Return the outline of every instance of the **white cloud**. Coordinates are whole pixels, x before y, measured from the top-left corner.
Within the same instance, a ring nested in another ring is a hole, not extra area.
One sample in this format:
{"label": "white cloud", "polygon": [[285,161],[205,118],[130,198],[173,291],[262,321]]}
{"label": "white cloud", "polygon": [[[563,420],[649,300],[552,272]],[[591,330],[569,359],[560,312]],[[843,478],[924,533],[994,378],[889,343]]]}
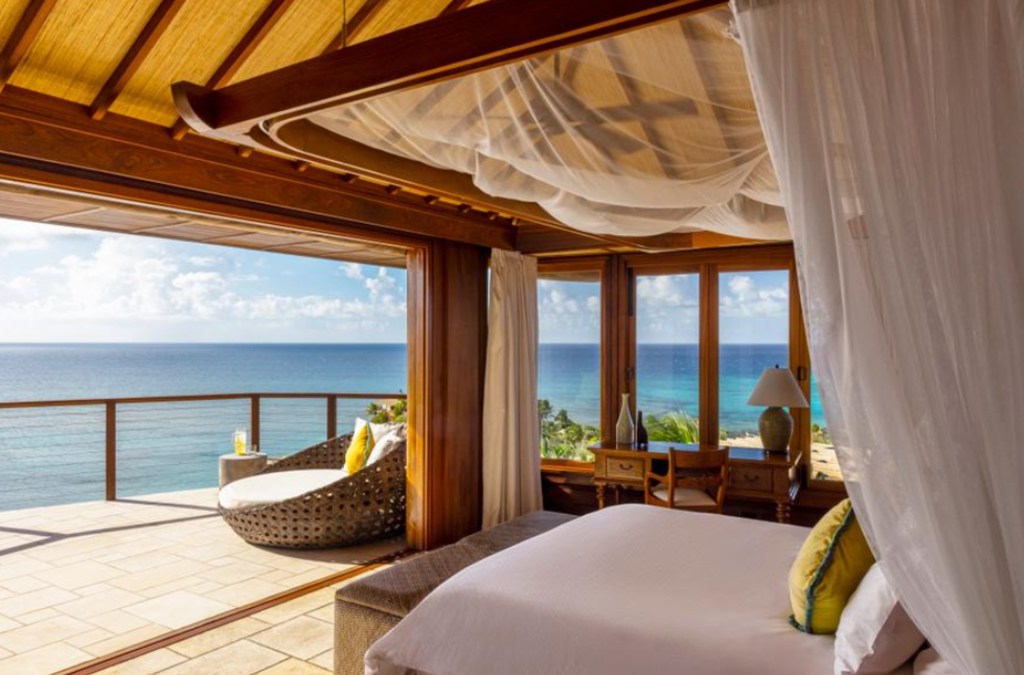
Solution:
{"label": "white cloud", "polygon": [[0,324],[6,325],[0,339],[29,341],[63,339],[96,339],[116,341],[131,339],[172,339],[283,340],[367,338],[366,331],[380,330],[379,336],[404,335],[404,320],[395,331],[395,320],[405,316],[406,306],[402,284],[387,268],[380,268],[375,276],[366,277],[359,268],[363,296],[343,298],[312,293],[292,295],[280,293],[254,292],[249,284],[261,280],[256,274],[224,273],[210,268],[227,261],[213,256],[175,254],[166,242],[130,236],[102,235],[96,244],[52,263],[6,278],[0,266]]}
{"label": "white cloud", "polygon": [[362,269],[362,265],[352,262],[346,262],[339,266],[347,278],[358,280],[364,279],[364,275]]}
{"label": "white cloud", "polygon": [[784,282],[763,288],[749,275],[733,275],[727,283],[727,292],[722,294],[720,301],[721,311],[724,316],[735,317],[783,317],[788,315],[789,305],[788,285]]}
{"label": "white cloud", "polygon": [[77,237],[82,238],[93,236],[89,233],[73,228],[63,227],[46,224],[0,218],[0,258],[13,253],[21,253],[48,250],[53,240],[58,237],[63,238]]}
{"label": "white cloud", "polygon": [[595,295],[581,295],[592,291],[592,285],[587,283],[541,280],[538,284],[538,310],[541,332],[541,340],[545,342],[591,342],[599,339],[600,316],[600,301]]}

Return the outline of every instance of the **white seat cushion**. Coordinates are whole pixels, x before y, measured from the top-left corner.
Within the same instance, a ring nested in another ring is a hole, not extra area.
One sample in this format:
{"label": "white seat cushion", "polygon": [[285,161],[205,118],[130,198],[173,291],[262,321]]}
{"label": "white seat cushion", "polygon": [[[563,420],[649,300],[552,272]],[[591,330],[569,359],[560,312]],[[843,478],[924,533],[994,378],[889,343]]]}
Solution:
{"label": "white seat cushion", "polygon": [[310,469],[275,472],[253,476],[232,482],[220,490],[218,498],[220,506],[229,509],[234,509],[283,501],[329,485],[345,477],[348,473],[343,470]]}
{"label": "white seat cushion", "polygon": [[[709,496],[706,492],[700,490],[685,488],[677,488],[674,492],[674,505],[683,507],[706,506],[716,506],[716,501]],[[652,495],[662,501],[668,502],[668,487],[663,485],[652,490]]]}

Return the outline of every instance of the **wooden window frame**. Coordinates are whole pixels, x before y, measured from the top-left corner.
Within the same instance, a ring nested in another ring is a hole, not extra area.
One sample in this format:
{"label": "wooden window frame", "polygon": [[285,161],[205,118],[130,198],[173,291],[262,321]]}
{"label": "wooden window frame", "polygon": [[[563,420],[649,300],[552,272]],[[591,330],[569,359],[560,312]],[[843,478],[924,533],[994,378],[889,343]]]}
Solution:
{"label": "wooden window frame", "polygon": [[[613,381],[616,373],[620,371],[610,357],[614,351],[615,340],[613,320],[619,300],[616,290],[616,256],[581,256],[565,258],[546,258],[538,261],[538,276],[540,280],[547,274],[581,272],[598,273],[600,288],[600,353],[599,392],[600,431],[603,440],[613,435],[614,417],[608,410],[614,409],[616,399],[610,392],[617,391],[620,385]],[[562,471],[583,472],[592,471],[593,462],[541,457],[542,469],[553,469]]]}
{"label": "wooden window frame", "polygon": [[[702,444],[718,444],[719,422],[719,277],[728,272],[789,271],[789,366],[796,376],[801,389],[810,401],[811,365],[792,244],[782,243],[723,248],[713,248],[651,254],[646,253],[542,260],[539,267],[541,274],[551,271],[601,271],[602,316],[601,321],[601,427],[603,441],[613,441],[617,404],[622,393],[630,393],[635,413],[636,373],[636,280],[640,276],[698,273],[700,277],[700,315],[699,418]],[[793,448],[801,450],[804,489],[800,497],[827,504],[846,491],[843,481],[823,481],[811,479],[811,416],[809,408],[792,410],[794,421]],[[591,463],[564,460],[542,459],[542,472],[585,472]]]}

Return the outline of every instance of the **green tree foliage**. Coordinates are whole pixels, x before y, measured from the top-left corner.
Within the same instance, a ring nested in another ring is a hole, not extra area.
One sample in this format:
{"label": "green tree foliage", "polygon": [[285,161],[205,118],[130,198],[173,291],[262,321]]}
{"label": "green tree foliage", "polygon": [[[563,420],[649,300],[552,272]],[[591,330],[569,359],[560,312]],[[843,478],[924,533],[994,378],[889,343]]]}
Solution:
{"label": "green tree foliage", "polygon": [[550,401],[543,399],[537,402],[541,428],[541,457],[587,461],[593,461],[593,454],[586,448],[600,440],[600,432],[598,428],[590,425],[584,425],[573,421],[564,409],[554,411]]}
{"label": "green tree foliage", "polygon": [[377,424],[399,422],[403,423],[407,422],[407,400],[402,399],[389,404],[376,402],[371,402],[365,411],[370,422]]}
{"label": "green tree foliage", "polygon": [[676,412],[668,412],[661,415],[648,415],[644,417],[644,422],[648,432],[649,441],[665,441],[692,444],[700,442],[698,421],[684,412],[678,411]]}
{"label": "green tree foliage", "polygon": [[827,445],[833,445],[827,428],[812,422],[811,429],[812,442]]}

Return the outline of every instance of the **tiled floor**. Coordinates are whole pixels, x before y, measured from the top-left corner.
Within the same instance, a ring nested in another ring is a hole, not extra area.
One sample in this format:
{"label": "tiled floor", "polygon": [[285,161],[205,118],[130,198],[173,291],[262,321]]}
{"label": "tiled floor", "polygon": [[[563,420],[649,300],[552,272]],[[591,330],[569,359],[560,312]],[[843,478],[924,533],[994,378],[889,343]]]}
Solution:
{"label": "tiled floor", "polygon": [[[215,512],[216,489],[207,489],[104,502],[45,507],[0,513],[0,674],[38,674],[56,671],[340,571],[398,550],[403,542],[394,540],[334,551],[292,552],[254,547],[240,540]],[[161,650],[136,660],[126,672],[155,672],[167,668],[184,668],[172,672],[237,672],[216,659],[249,664],[247,673],[257,666],[288,668],[288,658],[317,660],[312,649],[329,650],[322,637],[296,641],[309,645],[296,654],[278,648],[298,635],[326,633],[315,621],[330,627],[323,616],[301,616],[304,612],[292,609],[297,625],[254,617],[217,630],[253,628],[247,641],[199,650],[206,634],[174,646],[188,651]],[[329,589],[293,601],[298,606],[324,598]],[[264,611],[265,616],[280,616],[283,606]],[[271,672],[317,672],[285,669]]]}
{"label": "tiled floor", "polygon": [[333,672],[333,603],[335,591],[342,583],[309,594],[135,659],[102,671],[103,675],[150,675],[156,673],[171,675],[250,675],[258,673],[269,675],[328,675]]}

